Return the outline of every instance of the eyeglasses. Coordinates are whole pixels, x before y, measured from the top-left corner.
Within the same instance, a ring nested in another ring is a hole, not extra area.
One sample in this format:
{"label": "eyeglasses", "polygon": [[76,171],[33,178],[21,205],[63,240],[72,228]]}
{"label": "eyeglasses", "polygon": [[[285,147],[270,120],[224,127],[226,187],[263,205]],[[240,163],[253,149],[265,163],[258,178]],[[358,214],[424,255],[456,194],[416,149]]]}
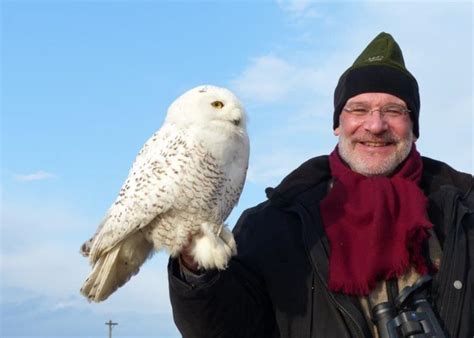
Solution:
{"label": "eyeglasses", "polygon": [[371,109],[369,107],[361,105],[357,105],[349,107],[344,107],[343,110],[355,117],[364,118],[370,115],[375,111],[379,111],[382,118],[387,118],[393,120],[399,119],[407,115],[410,111],[410,110],[402,106],[395,104],[389,104],[379,108],[375,108]]}

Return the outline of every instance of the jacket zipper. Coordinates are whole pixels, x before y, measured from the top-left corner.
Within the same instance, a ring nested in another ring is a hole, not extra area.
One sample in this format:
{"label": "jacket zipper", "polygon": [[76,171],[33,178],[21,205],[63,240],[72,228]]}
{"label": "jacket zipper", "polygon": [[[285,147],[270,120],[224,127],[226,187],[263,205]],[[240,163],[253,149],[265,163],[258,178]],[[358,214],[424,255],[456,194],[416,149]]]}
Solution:
{"label": "jacket zipper", "polygon": [[[336,299],[332,293],[332,292],[328,291],[330,298],[335,306],[349,319],[352,324],[353,328],[357,331],[358,337],[365,338],[365,336],[362,329],[357,323],[353,316],[351,315],[349,311],[344,308]],[[317,273],[319,278],[327,289],[328,289],[327,283],[325,281],[322,277],[318,271]],[[314,266],[314,261],[313,264]]]}
{"label": "jacket zipper", "polygon": [[[312,258],[311,254],[307,245],[305,245],[305,250],[312,263],[314,269],[320,280],[327,290],[331,300],[336,307],[352,322],[353,326],[358,333],[358,337],[365,338],[365,336],[362,329],[354,318],[349,311],[344,308],[336,299],[333,294],[329,291],[328,286],[326,282],[316,267],[316,265]],[[304,224],[305,222],[305,218],[308,218],[306,210],[302,205],[295,204],[295,211],[301,219]]]}

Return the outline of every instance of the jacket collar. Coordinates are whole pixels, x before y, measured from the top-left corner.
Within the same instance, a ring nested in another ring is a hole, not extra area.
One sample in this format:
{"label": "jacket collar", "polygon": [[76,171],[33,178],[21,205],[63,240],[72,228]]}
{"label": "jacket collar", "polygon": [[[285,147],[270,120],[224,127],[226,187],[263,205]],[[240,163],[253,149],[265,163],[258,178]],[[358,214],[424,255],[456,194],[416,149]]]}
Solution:
{"label": "jacket collar", "polygon": [[460,172],[454,169],[445,163],[426,157],[422,157],[423,163],[423,176],[420,185],[427,196],[429,196],[439,191],[444,186],[454,186],[460,193],[462,197],[467,197],[474,189],[474,180],[471,174]]}
{"label": "jacket collar", "polygon": [[290,203],[299,195],[325,181],[331,180],[331,175],[329,166],[328,155],[316,157],[305,162],[283,179],[281,183],[277,187],[273,188],[270,187],[265,190],[268,199],[279,205]]}

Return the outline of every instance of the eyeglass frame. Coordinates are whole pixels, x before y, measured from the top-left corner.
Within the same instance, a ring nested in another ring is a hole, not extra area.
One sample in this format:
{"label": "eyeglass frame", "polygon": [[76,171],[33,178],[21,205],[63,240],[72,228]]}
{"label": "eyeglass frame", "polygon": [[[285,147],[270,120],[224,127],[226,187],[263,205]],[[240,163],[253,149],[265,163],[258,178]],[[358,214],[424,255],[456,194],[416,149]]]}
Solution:
{"label": "eyeglass frame", "polygon": [[[397,104],[386,104],[385,106],[368,109],[358,107],[354,108],[350,108],[345,106],[342,110],[347,112],[352,116],[359,118],[364,118],[368,116],[371,116],[374,111],[379,111],[381,118],[385,118],[386,117],[394,119],[400,118],[409,114],[411,110]],[[399,109],[400,114],[396,115],[387,115],[387,109],[391,107],[394,108]],[[354,113],[355,110],[364,110],[364,113]]]}

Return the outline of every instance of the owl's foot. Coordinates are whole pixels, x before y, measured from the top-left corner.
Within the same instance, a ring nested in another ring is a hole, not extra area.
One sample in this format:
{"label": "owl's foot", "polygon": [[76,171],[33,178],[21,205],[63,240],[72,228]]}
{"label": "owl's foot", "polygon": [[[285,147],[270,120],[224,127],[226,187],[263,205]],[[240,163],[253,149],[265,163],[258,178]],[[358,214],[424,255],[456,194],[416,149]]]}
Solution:
{"label": "owl's foot", "polygon": [[219,231],[216,235],[212,229],[215,228],[211,224],[203,223],[201,227],[202,236],[194,239],[190,251],[193,256],[196,263],[198,263],[199,268],[224,270],[226,267],[231,257],[237,253],[236,244],[232,232],[228,230],[225,224],[221,226]]}

